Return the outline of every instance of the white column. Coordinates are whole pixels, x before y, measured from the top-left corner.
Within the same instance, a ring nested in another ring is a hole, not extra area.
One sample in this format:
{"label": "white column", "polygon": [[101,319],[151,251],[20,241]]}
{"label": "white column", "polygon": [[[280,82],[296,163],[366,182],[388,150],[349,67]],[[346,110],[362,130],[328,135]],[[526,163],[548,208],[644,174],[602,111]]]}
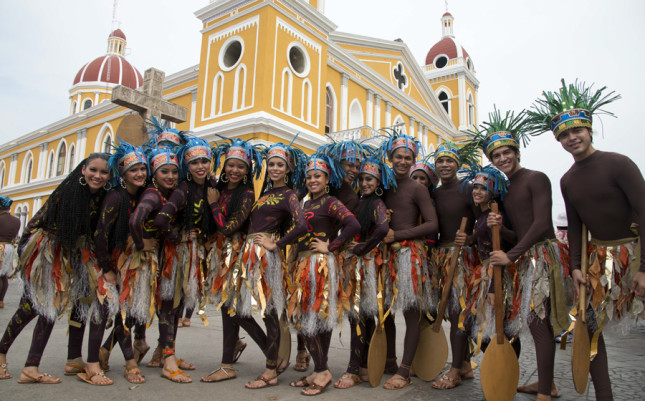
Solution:
{"label": "white column", "polygon": [[387,127],[391,127],[392,125],[391,112],[392,104],[390,101],[386,101],[386,107],[385,122],[385,126]]}
{"label": "white column", "polygon": [[[415,121],[416,121],[414,117],[410,117],[410,122],[409,135],[412,137],[416,136],[415,135]],[[420,139],[422,138],[417,138]]]}
{"label": "white column", "polygon": [[98,105],[99,99],[99,93],[97,92],[95,92],[95,97],[93,105],[95,106]]}
{"label": "white column", "polygon": [[458,130],[466,130],[468,125],[468,111],[466,94],[465,81],[463,76],[459,76],[458,81],[458,95],[459,97],[458,101],[459,107],[459,125]]}
{"label": "white column", "polygon": [[373,104],[374,92],[368,88],[367,93],[366,114],[366,120],[365,125],[370,126],[368,127],[373,127]]}
{"label": "white column", "polygon": [[[77,131],[76,150],[76,159],[79,161],[85,159],[86,142],[87,128],[82,128],[81,130]],[[75,164],[77,164],[76,161]]]}
{"label": "white column", "polygon": [[6,186],[10,186],[15,185],[15,181],[17,166],[17,161],[18,155],[19,154],[15,153],[11,155],[11,158],[9,172],[9,178]]}
{"label": "white column", "polygon": [[340,130],[348,130],[348,87],[349,75],[345,73],[342,73],[341,86],[340,112]]}
{"label": "white column", "polygon": [[374,117],[374,124],[373,128],[378,130],[381,126],[381,96],[377,94],[375,96]]}
{"label": "white column", "polygon": [[197,93],[195,90],[194,92],[192,92],[191,110],[190,123],[189,121],[190,131],[194,130],[195,124],[196,109]]}

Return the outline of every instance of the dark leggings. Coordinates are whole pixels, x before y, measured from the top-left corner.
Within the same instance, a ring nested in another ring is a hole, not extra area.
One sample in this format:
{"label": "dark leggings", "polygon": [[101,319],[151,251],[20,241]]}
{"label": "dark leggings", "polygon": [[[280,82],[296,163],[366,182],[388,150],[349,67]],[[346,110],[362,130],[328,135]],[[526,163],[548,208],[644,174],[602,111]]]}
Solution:
{"label": "dark leggings", "polygon": [[536,358],[538,371],[538,393],[550,396],[552,387],[554,372],[555,343],[553,329],[550,320],[550,309],[547,304],[545,319],[541,319],[533,312],[531,312],[528,319],[529,323],[529,328],[535,343]]}
{"label": "dark leggings", "polygon": [[405,378],[409,378],[409,372],[417,347],[419,339],[420,329],[419,323],[420,319],[419,311],[416,307],[412,309],[409,309],[403,312],[406,325],[406,330],[404,340],[404,350],[401,362],[398,369],[397,374]]}
{"label": "dark leggings", "polygon": [[386,335],[387,349],[387,359],[396,363],[396,327],[393,313],[391,314],[384,320],[384,330]]}
{"label": "dark leggings", "polygon": [[233,364],[235,356],[235,347],[239,338],[239,332],[240,326],[235,319],[228,314],[223,308],[221,311],[222,318],[223,338],[223,346],[221,364]]}
{"label": "dark leggings", "polygon": [[159,315],[159,341],[162,350],[162,354],[164,358],[175,355],[175,345],[177,329],[178,325],[179,313],[183,307],[183,301],[177,308],[173,308],[174,300],[169,300],[167,301],[162,301],[161,308]]}
{"label": "dark leggings", "polygon": [[319,373],[328,370],[327,360],[328,362],[328,352],[332,334],[332,330],[327,331],[322,331],[315,335],[309,336],[303,336],[307,348],[314,362],[314,372]]}
{"label": "dark leggings", "polygon": [[185,310],[182,310],[182,313],[180,313],[179,318],[183,314],[185,318],[189,319],[192,317],[194,310],[194,308],[185,308]]}
{"label": "dark leggings", "polygon": [[[613,401],[613,396],[610,379],[608,371],[608,362],[605,344],[602,332],[599,336],[597,346],[597,353],[590,365],[590,372],[594,386],[597,401]],[[589,338],[591,339],[593,335],[590,331]]]}
{"label": "dark leggings", "polygon": [[79,313],[78,304],[74,303],[72,307],[69,319],[68,333],[69,331],[68,340],[68,360],[70,360],[82,357],[82,346],[85,328],[85,324]]}
{"label": "dark leggings", "polygon": [[39,317],[33,332],[31,345],[25,365],[25,367],[35,366],[39,366],[41,358],[55,323],[55,321],[50,322],[42,316],[38,316],[27,296],[24,294],[20,301],[18,309],[11,319],[0,342],[0,354],[7,354],[12,344],[27,324],[37,316]]}
{"label": "dark leggings", "polygon": [[449,312],[450,328],[450,341],[452,356],[452,368],[461,369],[464,361],[469,361],[468,350],[468,337],[464,331],[459,328],[459,320],[460,310],[459,310]]}
{"label": "dark leggings", "polygon": [[[125,356],[127,347],[132,351],[132,342],[130,333],[134,324],[134,330],[135,340],[145,339],[146,324],[135,324],[133,319],[129,317],[126,317],[125,324],[121,318],[121,314],[119,311],[115,318],[113,330],[106,339],[102,347],[111,352],[115,344],[119,344]],[[132,355],[134,357],[133,352]]]}
{"label": "dark leggings", "polygon": [[270,312],[265,312],[265,316],[263,319],[267,332],[265,333],[253,317],[244,317],[236,316],[233,318],[249,335],[260,348],[263,352],[266,358],[266,369],[277,369],[277,363],[280,338],[280,330],[278,314],[274,309]]}
{"label": "dark leggings", "polygon": [[302,334],[298,333],[297,334],[297,352],[306,351],[306,349],[304,337]]}
{"label": "dark leggings", "polygon": [[9,285],[8,277],[6,275],[1,277],[0,278],[0,301],[3,302],[5,296],[8,289]]}
{"label": "dark leggings", "polygon": [[[373,317],[369,317],[359,316],[357,319],[356,316],[349,316],[350,336],[350,360],[346,371],[349,373],[359,375],[359,368],[367,368],[367,359],[371,337],[375,328],[375,321]],[[360,331],[360,336],[357,331],[357,326]]]}

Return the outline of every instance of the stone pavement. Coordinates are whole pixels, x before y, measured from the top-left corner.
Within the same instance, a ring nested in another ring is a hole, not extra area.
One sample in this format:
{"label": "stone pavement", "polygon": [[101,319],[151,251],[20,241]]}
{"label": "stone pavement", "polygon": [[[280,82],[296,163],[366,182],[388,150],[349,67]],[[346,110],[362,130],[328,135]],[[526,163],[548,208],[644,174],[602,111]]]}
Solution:
{"label": "stone pavement", "polygon": [[[264,358],[257,346],[247,337],[248,347],[236,365],[238,379],[217,383],[200,383],[198,379],[218,367],[221,356],[221,320],[212,307],[207,312],[211,326],[205,328],[197,315],[193,317],[191,328],[179,328],[177,343],[177,355],[197,365],[197,370],[190,372],[195,383],[189,384],[176,384],[160,378],[161,369],[141,367],[148,383],[133,386],[123,378],[124,369],[121,351],[116,347],[110,359],[111,371],[106,374],[116,382],[113,386],[92,387],[76,378],[62,376],[67,352],[67,322],[65,317],[57,322],[42,361],[41,370],[62,377],[63,383],[56,385],[24,385],[16,382],[26,358],[34,323],[29,324],[8,353],[9,368],[14,378],[0,381],[0,400],[36,400],[43,398],[49,401],[102,400],[253,400],[257,401],[302,400],[299,390],[289,387],[288,383],[303,375],[290,367],[280,377],[280,386],[259,390],[247,390],[243,385],[263,371]],[[642,322],[625,336],[607,331],[610,372],[616,400],[641,400],[645,389],[644,357],[645,353],[645,326]],[[363,384],[347,390],[339,390],[330,386],[317,400],[483,400],[477,369],[475,378],[452,390],[434,390],[430,384],[414,378],[413,385],[398,391],[390,391]],[[592,384],[585,395],[576,394],[570,375],[570,346],[566,351],[556,350],[555,382],[563,396],[561,400],[595,400]],[[349,326],[345,322],[339,339],[339,329],[334,332],[329,355],[329,365],[335,379],[342,374],[349,358]],[[520,384],[537,379],[532,339],[526,338],[522,344]],[[12,281],[5,300],[5,308],[0,310],[0,331],[4,329],[17,307],[20,290],[17,281]],[[402,354],[404,321],[400,315],[397,319],[398,334],[397,339],[398,357]],[[148,330],[148,342],[153,346],[158,332],[155,324]],[[534,396],[517,394],[515,401],[534,400]],[[293,343],[292,364],[295,358],[295,334]],[[481,354],[474,359],[478,364],[481,360]],[[149,354],[143,361],[149,361]],[[86,356],[86,345],[83,350]]]}

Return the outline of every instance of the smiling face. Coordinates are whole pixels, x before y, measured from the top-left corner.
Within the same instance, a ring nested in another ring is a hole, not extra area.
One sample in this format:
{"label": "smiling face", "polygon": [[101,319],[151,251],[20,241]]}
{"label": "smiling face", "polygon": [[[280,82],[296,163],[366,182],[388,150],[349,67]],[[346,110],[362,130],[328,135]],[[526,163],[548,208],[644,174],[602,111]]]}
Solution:
{"label": "smiling face", "polygon": [[311,169],[306,174],[306,186],[309,192],[312,194],[313,198],[317,198],[323,194],[328,183],[329,183],[329,179],[326,173],[325,173],[320,170],[315,170]]}
{"label": "smiling face", "polygon": [[360,165],[359,161],[342,160],[340,164],[346,174],[344,178],[344,182],[348,183],[352,183],[357,177],[359,173]]}
{"label": "smiling face", "polygon": [[228,188],[236,188],[239,184],[248,173],[249,169],[248,165],[241,160],[234,158],[232,158],[227,160],[224,167],[224,171],[229,180]]}
{"label": "smiling face", "polygon": [[177,185],[178,177],[178,169],[176,165],[167,164],[158,168],[154,175],[156,181],[159,189],[163,191],[168,191],[173,188]]}
{"label": "smiling face", "polygon": [[286,162],[282,158],[278,157],[271,157],[267,162],[267,169],[269,177],[272,180],[274,187],[284,185],[284,179],[288,172],[288,167]]}
{"label": "smiling face", "polygon": [[123,180],[125,181],[126,187],[129,191],[136,192],[139,188],[144,187],[147,176],[147,166],[142,163],[137,163],[126,171],[123,175]]}
{"label": "smiling face", "polygon": [[420,170],[416,170],[410,177],[418,183],[427,187],[431,186],[430,185],[430,181],[428,178],[427,174]]}
{"label": "smiling face", "polygon": [[436,170],[443,183],[448,182],[453,180],[456,178],[458,169],[459,166],[455,160],[449,157],[440,157],[436,160],[435,165]]}
{"label": "smiling face", "polygon": [[389,158],[392,165],[397,178],[401,178],[408,175],[411,168],[414,162],[414,154],[412,150],[407,150],[403,147],[402,147],[395,150]]}
{"label": "smiling face", "polygon": [[368,196],[375,192],[376,189],[379,185],[377,178],[370,174],[362,173],[358,176],[359,184],[359,188],[363,196]]}
{"label": "smiling face", "polygon": [[199,158],[188,163],[189,171],[193,179],[196,183],[200,184],[204,183],[208,175],[210,168],[211,163],[210,159],[204,158]]}
{"label": "smiling face", "polygon": [[83,166],[81,172],[87,183],[90,192],[94,193],[103,188],[110,178],[110,173],[107,165],[107,161],[100,158],[93,159]]}
{"label": "smiling face", "polygon": [[472,195],[474,203],[477,205],[487,204],[492,198],[492,196],[488,191],[487,193],[487,189],[484,185],[478,184],[473,185]]}
{"label": "smiling face", "polygon": [[503,146],[493,151],[490,156],[490,160],[493,165],[498,169],[504,173],[509,178],[521,168],[519,162],[520,154],[519,150],[512,148],[508,146]]}
{"label": "smiling face", "polygon": [[558,136],[558,140],[561,144],[563,148],[573,156],[575,160],[581,160],[593,153],[594,149],[592,145],[592,131],[586,127],[574,127],[563,132]]}

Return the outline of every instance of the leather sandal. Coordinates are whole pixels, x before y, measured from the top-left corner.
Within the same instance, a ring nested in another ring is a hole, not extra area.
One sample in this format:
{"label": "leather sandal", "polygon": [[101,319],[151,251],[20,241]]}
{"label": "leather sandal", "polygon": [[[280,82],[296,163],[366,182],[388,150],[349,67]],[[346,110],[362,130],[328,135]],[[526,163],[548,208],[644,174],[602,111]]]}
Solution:
{"label": "leather sandal", "polygon": [[79,373],[83,373],[84,372],[85,364],[83,361],[82,357],[78,357],[67,361],[65,368],[64,375],[67,376],[75,376]]}
{"label": "leather sandal", "polygon": [[233,362],[234,364],[238,360],[245,349],[247,345],[245,342],[241,341],[241,339],[238,339],[235,346]]}
{"label": "leather sandal", "polygon": [[178,359],[177,361],[177,365],[180,369],[185,370],[194,370],[196,369],[194,365],[193,364],[182,359]]}
{"label": "leather sandal", "polygon": [[308,376],[304,376],[299,379],[291,382],[290,381],[290,386],[293,387],[307,387],[311,384],[307,381]]}
{"label": "leather sandal", "polygon": [[[264,385],[263,385],[259,387],[252,387],[248,385],[252,382],[250,382],[245,385],[246,388],[251,389],[260,389],[268,387],[276,386],[279,384],[277,376],[270,378],[266,378],[262,375],[260,375],[253,381],[259,381],[264,382]],[[271,383],[272,379],[277,381],[275,383]]]}
{"label": "leather sandal", "polygon": [[384,389],[392,390],[396,390],[401,389],[410,385],[412,383],[411,382],[410,378],[405,378],[401,376],[397,377],[393,377],[386,381],[386,382],[383,386]]}
{"label": "leather sandal", "polygon": [[[178,369],[174,371],[169,370],[165,368],[162,368],[162,372],[161,377],[166,379],[172,382],[177,383],[183,384],[186,383],[191,383],[193,379],[190,379],[190,375],[183,372],[182,369]],[[185,377],[189,379],[186,381],[175,380],[174,378],[180,375]],[[166,372],[170,373],[167,375],[163,374]]]}
{"label": "leather sandal", "polygon": [[305,372],[308,370],[311,356],[308,353],[304,356],[297,356],[296,359],[296,364],[295,364],[293,369],[300,372]]}
{"label": "leather sandal", "polygon": [[301,395],[310,396],[315,396],[320,394],[328,387],[331,382],[331,380],[324,385],[325,386],[314,383],[312,383],[307,387],[301,390]]}
{"label": "leather sandal", "polygon": [[[95,372],[88,371],[87,365],[83,373],[77,373],[77,377],[89,384],[99,386],[103,386],[112,385],[113,381],[105,376],[104,372],[102,370]],[[109,380],[109,382],[99,383],[92,381],[92,378],[97,376]]]}
{"label": "leather sandal", "polygon": [[[235,375],[235,371],[236,370],[231,367],[225,366],[220,366],[219,368],[213,371],[206,376],[201,378],[200,381],[206,383],[211,383],[229,380],[234,379],[238,376]],[[220,371],[221,371],[227,376],[224,378],[214,380],[208,379],[213,375]],[[229,371],[233,372],[231,373],[233,374],[229,374]]]}
{"label": "leather sandal", "polygon": [[145,342],[141,343],[137,343],[138,339],[133,343],[134,359],[136,360],[137,364],[140,364],[142,360],[150,349],[150,346],[146,343]]}
{"label": "leather sandal", "polygon": [[456,387],[462,384],[462,380],[460,376],[456,378],[452,378],[447,375],[443,375],[441,378],[432,383],[432,387],[436,389],[451,389]]}
{"label": "leather sandal", "polygon": [[99,350],[99,364],[101,368],[104,372],[106,372],[110,371],[109,361],[110,355],[110,351],[105,348],[101,347]]}
{"label": "leather sandal", "polygon": [[19,378],[18,383],[23,384],[56,384],[61,383],[61,380],[58,378],[50,375],[46,373],[42,373],[38,376],[34,377],[30,375],[23,370],[21,374],[28,379]]}
{"label": "leather sandal", "polygon": [[135,384],[138,384],[145,383],[145,378],[141,373],[140,369],[137,367],[130,369],[125,368],[124,376],[128,382]]}
{"label": "leather sandal", "polygon": [[8,364],[6,363],[2,364],[0,364],[0,380],[4,379],[8,379],[12,378],[12,375],[9,373],[8,368]]}
{"label": "leather sandal", "polygon": [[[363,380],[358,375],[347,372],[346,372],[334,383],[334,387],[340,389],[345,389],[350,388],[354,386],[363,382]],[[351,383],[347,386],[341,386],[340,384],[344,380],[345,380],[349,383]]]}

